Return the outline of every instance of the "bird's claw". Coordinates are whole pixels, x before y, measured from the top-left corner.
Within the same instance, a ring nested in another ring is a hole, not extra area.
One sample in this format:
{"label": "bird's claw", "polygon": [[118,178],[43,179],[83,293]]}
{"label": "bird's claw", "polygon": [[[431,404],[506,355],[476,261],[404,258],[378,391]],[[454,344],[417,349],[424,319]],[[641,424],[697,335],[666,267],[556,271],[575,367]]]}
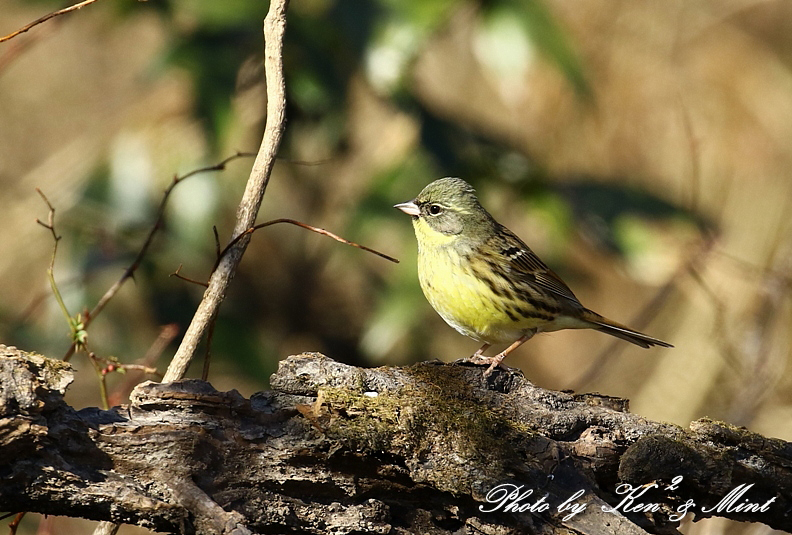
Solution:
{"label": "bird's claw", "polygon": [[484,371],[483,377],[487,377],[493,372],[495,368],[500,366],[507,370],[509,369],[501,364],[503,359],[504,359],[505,355],[500,354],[492,358],[489,367]]}
{"label": "bird's claw", "polygon": [[493,372],[496,367],[500,367],[508,370],[509,368],[501,364],[506,355],[501,354],[491,357],[480,355],[474,355],[465,360],[472,363],[483,365],[489,364],[489,367],[485,371],[483,375],[484,377],[488,377]]}
{"label": "bird's claw", "polygon": [[478,355],[474,354],[474,355],[465,359],[469,362],[477,364],[491,364],[497,357],[489,357],[482,355]]}

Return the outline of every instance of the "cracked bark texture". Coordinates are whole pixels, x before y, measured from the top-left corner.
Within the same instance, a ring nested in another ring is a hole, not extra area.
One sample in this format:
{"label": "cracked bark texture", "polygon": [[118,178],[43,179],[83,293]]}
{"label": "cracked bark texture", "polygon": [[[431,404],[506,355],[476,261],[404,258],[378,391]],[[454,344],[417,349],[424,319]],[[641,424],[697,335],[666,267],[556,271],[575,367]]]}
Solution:
{"label": "cracked bark texture", "polygon": [[[187,380],[169,384],[143,383],[132,393],[130,405],[107,410],[70,408],[62,399],[73,373],[68,364],[0,345],[0,510],[37,512],[135,524],[158,531],[178,533],[376,533],[605,534],[676,533],[667,516],[688,499],[695,500],[697,519],[739,484],[754,484],[743,497],[760,504],[774,498],[767,511],[710,513],[739,520],[765,523],[777,529],[792,530],[792,447],[786,441],[766,438],[723,423],[700,419],[685,429],[629,414],[625,400],[600,395],[554,392],[535,387],[516,370],[498,370],[485,379],[482,367],[431,362],[410,366],[363,369],[342,364],[315,353],[286,358],[271,379],[271,389],[246,399],[235,391],[219,392],[203,381]],[[518,506],[544,501],[551,506],[548,511],[481,511],[496,507],[485,498],[493,488],[506,483],[532,493],[517,502]],[[617,486],[625,482],[637,485],[658,482],[637,501],[659,503],[658,511],[637,513],[604,512],[601,507],[620,503]],[[555,507],[580,490],[586,509],[570,518]],[[679,474],[685,478],[675,491],[666,487]]]}

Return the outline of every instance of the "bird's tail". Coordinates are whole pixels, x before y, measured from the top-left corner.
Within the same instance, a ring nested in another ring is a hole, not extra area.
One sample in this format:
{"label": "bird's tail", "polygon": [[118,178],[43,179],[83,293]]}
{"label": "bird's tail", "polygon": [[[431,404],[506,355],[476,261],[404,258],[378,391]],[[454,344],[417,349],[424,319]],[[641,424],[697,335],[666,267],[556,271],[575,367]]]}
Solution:
{"label": "bird's tail", "polygon": [[651,337],[630,328],[617,322],[608,319],[590,310],[586,310],[584,317],[586,321],[592,324],[591,328],[624,340],[645,348],[649,348],[653,346],[659,346],[671,348],[673,345],[656,338]]}

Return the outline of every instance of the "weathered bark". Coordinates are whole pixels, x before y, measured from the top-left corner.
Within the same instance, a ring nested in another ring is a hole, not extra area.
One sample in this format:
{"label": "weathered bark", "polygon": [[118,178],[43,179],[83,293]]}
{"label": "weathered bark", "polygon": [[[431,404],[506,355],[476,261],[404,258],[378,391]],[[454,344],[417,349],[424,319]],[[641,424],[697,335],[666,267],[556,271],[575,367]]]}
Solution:
{"label": "weathered bark", "polygon": [[[61,398],[73,375],[67,364],[0,346],[0,510],[38,512],[136,524],[160,531],[184,533],[481,533],[602,534],[675,533],[668,515],[689,498],[698,519],[739,484],[754,484],[736,503],[772,501],[763,512],[711,512],[739,520],[763,522],[777,529],[792,530],[792,448],[788,442],[766,438],[722,423],[699,419],[688,429],[650,421],[626,412],[627,401],[593,394],[579,395],[544,390],[529,383],[519,372],[498,370],[485,380],[482,367],[432,362],[406,367],[362,369],[344,365],[314,353],[286,358],[271,379],[272,390],[245,399],[235,391],[219,393],[207,383],[191,380],[168,384],[144,383],[134,391],[131,404],[105,411],[94,408],[75,411]],[[615,493],[620,481],[639,485],[656,481],[660,484],[636,501],[660,503],[661,511],[649,513],[605,512],[601,506],[618,504],[624,497]],[[507,511],[486,500],[487,493],[503,483],[534,492],[515,502],[517,506],[546,502],[548,511]],[[582,489],[575,502],[587,508],[570,518],[556,507]],[[673,477],[685,476],[676,490],[666,490]]]}

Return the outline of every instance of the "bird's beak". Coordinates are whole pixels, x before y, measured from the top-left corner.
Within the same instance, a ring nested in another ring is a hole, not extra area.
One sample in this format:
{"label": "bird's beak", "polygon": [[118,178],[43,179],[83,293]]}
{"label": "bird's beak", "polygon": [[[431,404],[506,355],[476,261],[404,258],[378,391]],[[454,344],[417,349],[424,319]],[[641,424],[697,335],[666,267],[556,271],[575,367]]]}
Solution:
{"label": "bird's beak", "polygon": [[394,207],[411,216],[416,217],[420,216],[420,210],[417,204],[413,201],[406,202],[394,205]]}

